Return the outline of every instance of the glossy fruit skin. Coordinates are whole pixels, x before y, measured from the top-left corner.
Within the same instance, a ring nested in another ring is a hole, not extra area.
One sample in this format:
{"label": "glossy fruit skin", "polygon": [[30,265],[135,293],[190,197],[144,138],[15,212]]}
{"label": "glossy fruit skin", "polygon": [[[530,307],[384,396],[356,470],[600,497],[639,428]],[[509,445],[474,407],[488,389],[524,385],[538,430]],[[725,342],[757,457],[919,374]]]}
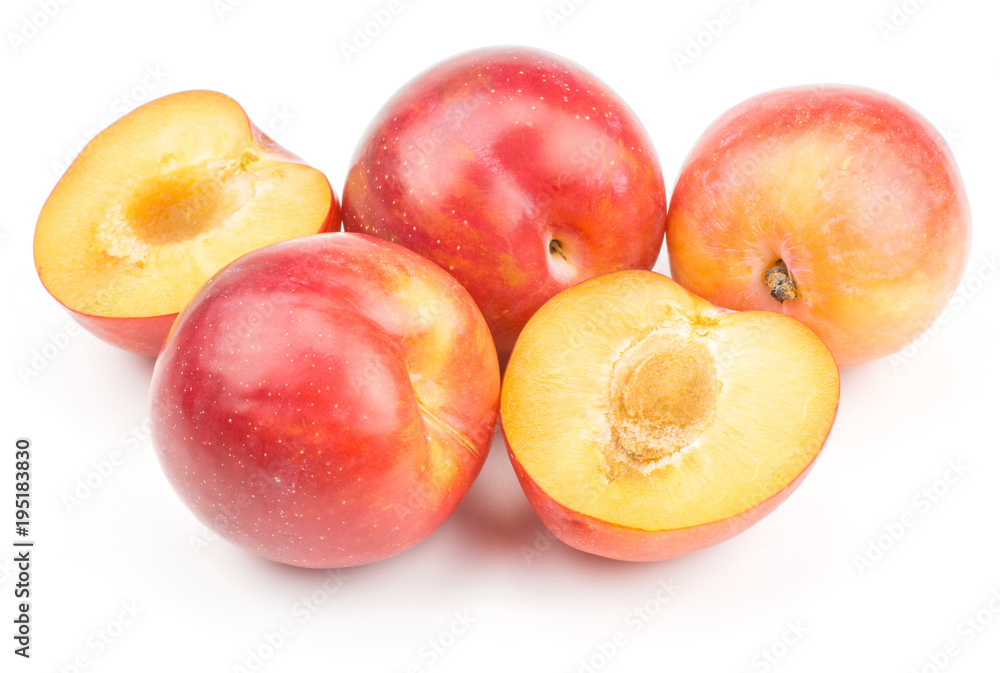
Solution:
{"label": "glossy fruit skin", "polygon": [[[766,93],[735,106],[711,125],[688,156],[673,193],[668,214],[667,239],[672,277],[687,289],[720,306],[736,310],[762,309],[783,312],[804,322],[824,340],[842,369],[895,353],[919,336],[941,313],[961,280],[971,245],[971,214],[958,167],[943,138],[927,120],[903,103],[881,92],[846,86],[797,87]],[[763,282],[764,272],[777,258],[785,262],[799,289],[799,298],[782,303],[771,297]]]}
{"label": "glossy fruit skin", "polygon": [[520,329],[539,306],[562,289],[599,274],[624,269],[652,269],[663,244],[667,195],[653,144],[633,112],[609,87],[575,64],[548,53],[526,48],[488,48],[458,55],[435,66],[413,79],[388,101],[365,132],[353,158],[343,195],[345,230],[368,233],[397,242],[432,259],[455,276],[469,290],[487,319],[502,363],[506,362]]}
{"label": "glossy fruit skin", "polygon": [[174,321],[177,317],[177,313],[147,317],[116,317],[98,316],[76,311],[64,306],[65,310],[86,330],[107,344],[147,357],[155,358],[160,351]]}
{"label": "glossy fruit skin", "polygon": [[454,279],[424,258],[391,243],[358,234],[329,233],[304,237],[268,246],[239,258],[214,277],[181,313],[155,366],[152,385],[153,441],[161,464],[174,489],[202,522],[232,542],[266,558],[304,567],[345,567],[375,561],[403,551],[425,538],[453,512],[482,467],[495,427],[499,394],[499,370],[489,330],[470,296]]}
{"label": "glossy fruit skin", "polygon": [[[85,329],[99,339],[113,346],[144,356],[154,358],[158,355],[178,314],[174,313],[150,316],[101,316],[80,312],[63,305],[64,309]],[[250,128],[253,146],[261,157],[293,163],[306,164],[301,158],[278,144],[247,118],[246,122]],[[339,231],[341,226],[341,209],[336,193],[329,187],[330,208],[323,221],[317,223],[316,233]]]}

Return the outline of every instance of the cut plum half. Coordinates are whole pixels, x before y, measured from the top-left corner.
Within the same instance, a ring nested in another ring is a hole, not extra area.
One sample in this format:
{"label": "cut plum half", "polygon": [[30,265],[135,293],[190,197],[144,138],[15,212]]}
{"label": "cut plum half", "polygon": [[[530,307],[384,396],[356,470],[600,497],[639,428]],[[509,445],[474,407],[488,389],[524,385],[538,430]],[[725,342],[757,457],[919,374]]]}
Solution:
{"label": "cut plum half", "polygon": [[58,182],[41,211],[35,231],[34,250],[36,268],[43,285],[85,328],[109,343],[143,355],[156,356],[178,311],[212,275],[239,256],[278,241],[339,228],[340,208],[326,176],[276,144],[252,123],[238,103],[226,95],[209,91],[188,91],[160,98],[134,110],[104,130],[87,145]]}
{"label": "cut plum half", "polygon": [[574,548],[610,558],[637,561],[661,560],[693,552],[734,536],[773,510],[795,489],[815,461],[833,425],[839,399],[839,374],[832,355],[815,334],[793,318],[771,312],[731,312],[717,308],[657,272],[623,271],[588,280],[555,296],[532,317],[515,345],[504,379],[501,400],[502,427],[511,461],[532,507],[554,535]]}

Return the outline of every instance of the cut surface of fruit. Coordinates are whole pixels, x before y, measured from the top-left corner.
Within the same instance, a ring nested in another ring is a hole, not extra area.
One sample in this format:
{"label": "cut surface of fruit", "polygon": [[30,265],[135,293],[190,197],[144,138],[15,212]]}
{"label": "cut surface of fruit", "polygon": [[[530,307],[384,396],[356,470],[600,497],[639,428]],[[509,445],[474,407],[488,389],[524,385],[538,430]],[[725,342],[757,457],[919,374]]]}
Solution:
{"label": "cut surface of fruit", "polygon": [[139,318],[176,314],[203,283],[228,262],[250,251],[284,239],[317,233],[339,224],[339,208],[325,175],[274,144],[251,123],[240,106],[226,95],[208,91],[189,91],[168,96],[139,107],[106,129],[88,144],[59,181],[42,210],[36,228],[34,249],[37,272],[48,291],[71,311],[94,317]]}
{"label": "cut surface of fruit", "polygon": [[501,407],[502,424],[512,460],[545,497],[588,521],[652,532],[688,529],[735,517],[761,505],[793,483],[817,456],[833,423],[839,398],[839,372],[829,352],[812,332],[792,318],[771,312],[732,313],[718,309],[658,273],[628,270],[587,281],[556,296],[530,320],[515,348],[505,376]]}

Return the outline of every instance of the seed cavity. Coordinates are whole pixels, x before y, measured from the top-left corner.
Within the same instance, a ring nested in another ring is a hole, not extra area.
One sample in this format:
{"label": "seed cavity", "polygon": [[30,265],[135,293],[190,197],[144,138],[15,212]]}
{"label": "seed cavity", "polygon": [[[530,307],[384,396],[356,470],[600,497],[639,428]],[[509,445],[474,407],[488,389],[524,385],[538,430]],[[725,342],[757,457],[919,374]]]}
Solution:
{"label": "seed cavity", "polygon": [[610,385],[608,419],[610,430],[610,441],[604,452],[609,475],[612,479],[632,469],[646,474],[679,458],[682,450],[696,440],[715,416],[715,407],[718,390],[714,362],[705,337],[696,335],[692,328],[679,331],[654,331],[629,346],[614,364]]}

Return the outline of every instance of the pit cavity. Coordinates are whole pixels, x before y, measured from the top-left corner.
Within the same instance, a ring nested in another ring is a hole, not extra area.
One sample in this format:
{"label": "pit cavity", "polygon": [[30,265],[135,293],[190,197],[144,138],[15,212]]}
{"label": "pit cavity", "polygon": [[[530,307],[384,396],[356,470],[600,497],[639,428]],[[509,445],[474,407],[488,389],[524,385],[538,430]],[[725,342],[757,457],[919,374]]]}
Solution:
{"label": "pit cavity", "polygon": [[191,240],[204,233],[221,227],[238,211],[253,199],[255,192],[255,177],[246,167],[258,158],[251,150],[234,159],[207,161],[192,165],[166,168],[173,163],[171,155],[164,158],[159,172],[138,182],[122,200],[112,203],[95,230],[95,249],[106,255],[105,259],[142,267],[156,248]]}
{"label": "pit cavity", "polygon": [[714,417],[718,390],[714,361],[708,346],[708,340],[691,329],[676,331],[655,331],[628,347],[614,364],[611,378],[608,417],[610,428],[610,443],[605,456],[611,478],[635,469],[645,474],[678,458],[680,451],[697,439]]}
{"label": "pit cavity", "polygon": [[179,168],[146,178],[136,188],[124,212],[128,228],[138,242],[154,246],[187,241],[223,222],[246,203],[252,196],[252,184],[245,172],[246,164],[257,158],[245,155],[232,162],[219,162]]}

